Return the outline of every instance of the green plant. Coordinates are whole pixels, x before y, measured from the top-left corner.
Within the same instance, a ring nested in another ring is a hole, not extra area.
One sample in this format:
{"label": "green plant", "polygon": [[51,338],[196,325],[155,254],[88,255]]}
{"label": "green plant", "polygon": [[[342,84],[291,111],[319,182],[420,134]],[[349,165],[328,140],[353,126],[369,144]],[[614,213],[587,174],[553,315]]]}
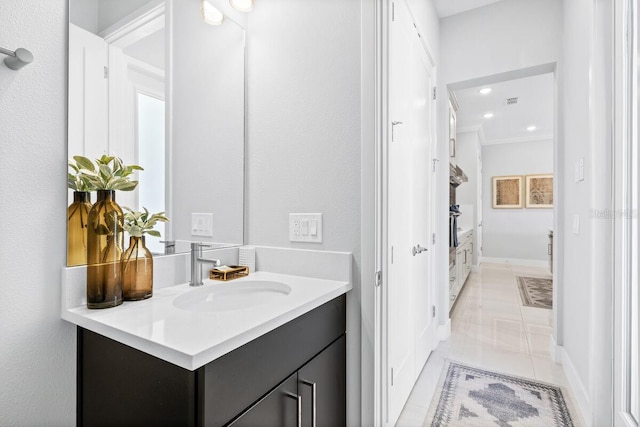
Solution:
{"label": "green plant", "polygon": [[119,157],[103,155],[100,159],[96,159],[95,164],[87,158],[82,156],[73,156],[76,163],[74,170],[77,170],[76,176],[82,183],[92,187],[93,190],[110,190],[131,191],[135,189],[139,181],[133,181],[130,176],[137,170],[145,170],[137,165],[125,165]]}
{"label": "green plant", "polygon": [[169,220],[164,214],[164,212],[154,213],[156,214],[150,214],[148,210],[143,207],[144,211],[145,212],[135,211],[127,207],[123,207],[127,211],[124,215],[124,219],[123,228],[133,237],[141,237],[145,234],[157,237],[162,237],[159,231],[153,229],[158,222],[168,222]]}
{"label": "green plant", "polygon": [[90,182],[82,171],[84,169],[91,170],[95,170],[93,163],[87,158],[80,156],[74,156],[73,161],[69,159],[69,167],[73,172],[68,172],[68,187],[74,191],[89,192],[96,190],[95,186]]}

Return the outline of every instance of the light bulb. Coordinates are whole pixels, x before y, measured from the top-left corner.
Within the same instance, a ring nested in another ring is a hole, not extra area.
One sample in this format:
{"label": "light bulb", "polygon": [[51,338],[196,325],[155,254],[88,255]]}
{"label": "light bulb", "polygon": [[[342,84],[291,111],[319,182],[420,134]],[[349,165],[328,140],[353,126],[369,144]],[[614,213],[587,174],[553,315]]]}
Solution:
{"label": "light bulb", "polygon": [[485,113],[483,117],[487,119],[493,118],[494,114],[490,112],[486,112],[488,113]]}
{"label": "light bulb", "polygon": [[231,6],[235,9],[241,12],[249,12],[253,10],[255,4],[255,0],[229,0]]}
{"label": "light bulb", "polygon": [[201,12],[203,21],[208,24],[217,26],[222,24],[224,20],[224,16],[223,13],[207,1],[205,0],[201,0]]}
{"label": "light bulb", "polygon": [[492,88],[488,87],[486,87],[479,90],[479,93],[483,95],[489,94],[492,90]]}

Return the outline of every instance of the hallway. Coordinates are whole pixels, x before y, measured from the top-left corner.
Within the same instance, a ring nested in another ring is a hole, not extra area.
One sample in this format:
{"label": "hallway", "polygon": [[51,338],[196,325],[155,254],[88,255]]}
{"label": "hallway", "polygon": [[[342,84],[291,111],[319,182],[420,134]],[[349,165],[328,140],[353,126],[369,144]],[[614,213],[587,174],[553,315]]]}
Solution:
{"label": "hallway", "polygon": [[553,362],[550,350],[552,331],[552,310],[523,306],[517,287],[516,276],[550,277],[548,270],[543,268],[482,263],[479,272],[472,272],[451,315],[451,335],[447,341],[441,342],[426,364],[396,425],[410,427],[423,425],[445,363],[447,359],[492,371],[532,379],[562,387],[564,396],[572,410],[572,416],[576,426],[584,425],[578,418],[562,366]]}

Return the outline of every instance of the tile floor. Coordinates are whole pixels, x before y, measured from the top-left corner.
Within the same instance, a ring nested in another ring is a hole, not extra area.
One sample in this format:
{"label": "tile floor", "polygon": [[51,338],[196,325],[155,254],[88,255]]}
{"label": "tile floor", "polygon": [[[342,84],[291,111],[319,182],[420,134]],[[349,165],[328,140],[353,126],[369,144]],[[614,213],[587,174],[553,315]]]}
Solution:
{"label": "tile floor", "polygon": [[[395,426],[402,427],[421,427],[424,423],[446,359],[450,359],[489,370],[534,379],[563,387],[563,392],[570,405],[576,408],[569,393],[567,381],[562,366],[551,360],[552,310],[523,306],[518,291],[515,276],[550,277],[548,270],[535,267],[524,267],[501,264],[482,264],[479,272],[471,273],[451,315],[451,336],[446,342],[442,342],[429,358]],[[579,420],[574,420],[577,426],[583,425]],[[571,414],[577,416],[575,409]]]}

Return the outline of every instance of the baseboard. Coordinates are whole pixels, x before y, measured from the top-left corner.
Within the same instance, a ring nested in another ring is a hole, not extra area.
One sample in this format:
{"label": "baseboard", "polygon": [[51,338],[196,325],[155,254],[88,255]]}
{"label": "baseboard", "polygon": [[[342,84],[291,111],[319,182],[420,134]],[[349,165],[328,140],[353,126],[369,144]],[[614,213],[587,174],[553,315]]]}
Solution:
{"label": "baseboard", "polygon": [[451,334],[451,319],[447,319],[447,322],[443,325],[438,325],[438,329],[437,332],[439,341],[446,341],[449,337]]}
{"label": "baseboard", "polygon": [[552,353],[562,365],[569,384],[570,390],[579,411],[585,423],[585,427],[592,427],[591,417],[592,411],[589,396],[587,389],[582,382],[571,360],[564,347],[555,345],[555,348]]}
{"label": "baseboard", "polygon": [[485,263],[508,264],[518,266],[537,267],[548,268],[549,264],[548,260],[539,260],[521,259],[509,258],[487,257],[481,257],[479,261],[481,263]]}

